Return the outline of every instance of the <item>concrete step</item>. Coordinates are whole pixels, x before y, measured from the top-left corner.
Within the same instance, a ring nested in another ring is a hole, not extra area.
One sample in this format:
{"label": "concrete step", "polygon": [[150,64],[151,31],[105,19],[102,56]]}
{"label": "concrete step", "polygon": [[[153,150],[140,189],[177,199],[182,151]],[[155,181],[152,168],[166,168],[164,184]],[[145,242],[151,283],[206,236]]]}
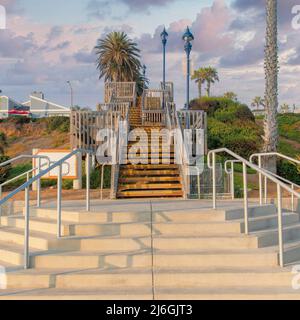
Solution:
{"label": "concrete step", "polygon": [[[258,217],[253,217],[249,219],[249,226],[250,232],[260,231],[261,230],[270,229],[278,226],[278,216],[276,215],[270,215],[266,216]],[[284,225],[297,224],[299,223],[299,215],[295,213],[290,212],[286,212],[283,216],[283,223]],[[241,223],[242,227],[242,231],[244,231],[244,223],[242,219]]]}
{"label": "concrete step", "polygon": [[[213,250],[246,249],[251,249],[258,248],[257,237],[253,236],[247,236],[236,234],[228,234],[224,235],[216,234],[217,235],[190,236],[180,237],[173,235],[163,236],[165,235],[155,235],[153,241],[153,248],[159,250],[208,250],[213,249]],[[107,238],[101,237],[86,239],[81,240],[81,250],[98,250],[115,251],[120,250],[125,251],[147,249],[151,248],[151,241],[150,236],[144,237],[138,237],[134,238],[130,237],[108,237]]]}
{"label": "concrete step", "polygon": [[[195,268],[245,268],[250,267],[255,268],[268,267],[273,268],[278,266],[278,256],[276,252],[263,250],[223,250],[219,251],[215,250],[179,251],[168,251],[156,250],[154,256],[154,264],[155,268],[163,269],[174,268],[188,268],[192,266]],[[97,250],[99,251],[87,251],[45,254],[33,256],[31,259],[32,266],[36,268],[45,268],[76,269],[79,265],[81,269],[106,268],[114,269],[117,268],[151,268],[152,264],[152,257],[149,249],[136,250],[125,252],[121,250],[114,253],[105,251]]]}
{"label": "concrete step", "polygon": [[[183,269],[177,270],[154,271],[155,286],[173,289],[196,288],[205,288],[248,287],[256,288],[290,287],[294,275],[288,270],[284,271],[280,270],[255,269],[243,270],[235,269],[231,270],[221,269],[210,270],[200,269]],[[152,287],[152,277],[151,270],[137,269],[130,268],[130,269],[115,270],[108,271],[100,269],[93,271],[85,271],[76,273],[64,274],[58,274],[56,277],[56,288],[61,289],[80,289],[121,288],[129,288]]]}
{"label": "concrete step", "polygon": [[[256,288],[239,286],[241,287],[211,288],[192,288],[174,289],[155,287],[155,300],[181,300],[185,301],[200,300],[287,300],[300,300],[300,292],[289,287],[274,287],[270,288],[260,287]],[[153,294],[151,288],[146,287],[144,288],[138,288],[116,289],[109,288],[93,289],[58,289],[56,288],[31,290],[19,293],[11,290],[3,291],[0,295],[0,300],[106,300],[110,301],[131,300],[153,300]]]}
{"label": "concrete step", "polygon": [[[43,250],[49,250],[53,249],[58,250],[74,250],[79,248],[79,240],[77,239],[65,238],[57,239],[56,235],[51,235],[46,233],[34,231],[30,231],[30,235],[29,239],[30,243],[30,247],[33,248]],[[24,241],[24,230],[19,228],[6,227],[2,227],[0,230],[0,241],[18,245],[23,245]]]}

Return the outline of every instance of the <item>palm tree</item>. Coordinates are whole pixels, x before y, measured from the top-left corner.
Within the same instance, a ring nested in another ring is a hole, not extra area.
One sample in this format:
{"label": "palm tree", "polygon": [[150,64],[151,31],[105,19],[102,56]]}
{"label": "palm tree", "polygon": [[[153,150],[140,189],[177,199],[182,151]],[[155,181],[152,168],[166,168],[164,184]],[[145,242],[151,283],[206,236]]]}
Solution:
{"label": "palm tree", "polygon": [[265,63],[265,75],[266,79],[265,96],[265,103],[266,113],[264,125],[264,152],[275,152],[277,149],[279,139],[278,132],[277,116],[278,108],[278,46],[277,9],[277,0],[266,0],[266,20],[267,24],[266,31]]}
{"label": "palm tree", "polygon": [[199,98],[203,97],[202,96],[202,86],[205,82],[206,72],[205,73],[205,68],[200,68],[197,70],[195,70],[193,75],[192,76],[192,80],[196,80],[195,81],[198,85]]}
{"label": "palm tree", "polygon": [[220,80],[219,79],[218,73],[216,69],[212,67],[208,67],[206,68],[205,69],[205,80],[207,84],[207,90],[206,88],[207,94],[207,96],[210,97],[211,85],[215,83],[215,82]]}
{"label": "palm tree", "polygon": [[100,79],[104,77],[105,81],[122,82],[139,81],[141,73],[140,51],[135,43],[123,32],[112,32],[103,39],[98,39],[97,44],[95,48],[97,57],[97,68],[100,72]]}
{"label": "palm tree", "polygon": [[285,103],[283,104],[282,104],[280,108],[280,112],[286,114],[284,113],[289,113],[290,109],[289,105]]}
{"label": "palm tree", "polygon": [[256,96],[252,101],[251,106],[257,110],[257,112],[260,108],[261,107],[265,108],[265,106],[264,99],[262,97],[258,96]]}
{"label": "palm tree", "polygon": [[233,101],[237,101],[238,99],[238,97],[236,93],[232,92],[228,92],[224,93],[224,98],[229,99]]}

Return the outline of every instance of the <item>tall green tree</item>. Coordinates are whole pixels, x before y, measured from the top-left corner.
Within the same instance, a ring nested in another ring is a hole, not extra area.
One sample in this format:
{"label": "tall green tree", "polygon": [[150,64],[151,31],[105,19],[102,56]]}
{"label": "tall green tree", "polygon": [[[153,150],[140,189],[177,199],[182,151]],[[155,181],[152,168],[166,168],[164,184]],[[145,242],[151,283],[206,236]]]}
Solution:
{"label": "tall green tree", "polygon": [[202,87],[206,80],[206,69],[204,68],[200,68],[197,70],[195,70],[193,75],[192,76],[192,80],[196,80],[195,81],[198,85],[199,98],[203,97],[202,96]]}
{"label": "tall green tree", "polygon": [[266,79],[265,94],[265,102],[266,114],[264,124],[264,152],[275,152],[277,149],[279,139],[277,118],[278,106],[278,67],[279,69],[278,60],[278,43],[277,10],[278,5],[277,0],[266,0],[266,36],[265,59],[265,75]]}
{"label": "tall green tree", "polygon": [[219,77],[218,74],[217,69],[216,69],[212,67],[208,67],[206,68],[205,69],[205,80],[207,84],[207,88],[206,89],[208,98],[209,96],[210,98],[211,89],[211,85],[215,83],[217,81],[219,81]]}
{"label": "tall green tree", "polygon": [[128,82],[141,80],[141,72],[140,51],[136,43],[131,40],[125,32],[112,32],[103,39],[98,39],[97,44],[95,48],[97,57],[97,67],[100,72],[99,79],[103,78],[107,81],[116,82]]}

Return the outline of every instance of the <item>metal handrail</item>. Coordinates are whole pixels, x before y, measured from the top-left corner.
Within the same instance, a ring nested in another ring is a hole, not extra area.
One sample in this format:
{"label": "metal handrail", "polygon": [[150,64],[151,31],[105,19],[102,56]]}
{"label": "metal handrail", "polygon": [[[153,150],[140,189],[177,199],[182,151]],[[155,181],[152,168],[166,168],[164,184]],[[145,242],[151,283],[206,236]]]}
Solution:
{"label": "metal handrail", "polygon": [[[38,159],[38,172],[40,171],[41,163],[41,159],[45,159],[48,163],[49,167],[50,165],[50,158],[46,156],[38,155],[21,155],[14,158],[8,160],[0,164],[0,167],[3,167],[22,159],[26,158],[33,159]],[[41,183],[39,178],[37,181],[37,207],[39,208],[41,204]],[[1,204],[0,207],[1,209]]]}
{"label": "metal handrail", "polygon": [[57,238],[61,238],[62,216],[62,167],[64,163],[72,157],[78,154],[86,154],[87,156],[86,177],[87,175],[86,192],[86,208],[88,212],[90,209],[90,156],[93,152],[89,150],[76,149],[44,170],[39,172],[39,173],[17,188],[5,197],[0,200],[0,206],[2,205],[12,198],[20,192],[25,190],[25,218],[24,241],[24,268],[27,269],[30,267],[29,260],[30,253],[29,252],[29,228],[30,212],[29,193],[29,189],[31,185],[53,170],[58,167],[59,169],[57,181]]}
{"label": "metal handrail", "polygon": [[[2,199],[2,188],[7,185],[8,185],[13,182],[16,181],[24,176],[28,177],[27,178],[27,182],[29,180],[30,174],[31,173],[35,171],[39,170],[39,167],[35,167],[35,168],[28,170],[28,171],[21,174],[17,176],[12,178],[13,179],[8,180],[1,184],[0,185],[0,199]],[[0,205],[0,218],[2,214],[2,205]],[[44,164],[40,166],[43,167],[47,165],[48,164]],[[39,203],[39,199],[37,199],[37,203]]]}
{"label": "metal handrail", "polygon": [[[300,161],[280,153],[276,152],[272,152],[268,153],[256,153],[250,156],[250,162],[253,163],[255,158],[258,158],[258,164],[259,168],[269,172],[269,173],[283,181],[291,185],[292,189],[296,188],[294,187],[300,188],[300,186],[288,180],[281,177],[274,173],[262,168],[262,158],[265,157],[269,157],[274,156],[287,160],[296,164],[300,165]],[[260,204],[264,203],[263,202],[263,179],[261,174],[259,172],[259,192]],[[266,177],[264,177],[264,202],[267,203],[267,199],[268,181]],[[293,212],[295,210],[294,205],[294,194],[292,194],[291,197],[292,204],[292,208]]]}
{"label": "metal handrail", "polygon": [[283,230],[283,226],[282,195],[282,188],[295,196],[300,199],[300,194],[275,177],[271,174],[260,168],[256,165],[238,155],[225,147],[220,149],[213,150],[208,153],[208,166],[212,169],[213,175],[213,208],[216,209],[217,207],[216,172],[216,154],[221,153],[226,153],[243,163],[243,176],[244,198],[244,216],[245,234],[249,235],[249,210],[248,206],[247,167],[249,167],[262,175],[273,182],[277,185],[277,191],[278,213],[278,224],[279,262],[280,266],[284,267],[284,260],[283,253],[284,255]]}

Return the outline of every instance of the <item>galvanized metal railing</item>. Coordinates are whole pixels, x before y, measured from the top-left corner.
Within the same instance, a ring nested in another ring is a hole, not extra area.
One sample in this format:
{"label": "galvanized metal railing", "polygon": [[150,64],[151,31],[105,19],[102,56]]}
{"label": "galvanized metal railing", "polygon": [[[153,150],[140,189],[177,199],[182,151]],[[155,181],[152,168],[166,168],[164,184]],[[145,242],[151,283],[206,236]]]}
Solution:
{"label": "galvanized metal railing", "polygon": [[[292,189],[296,188],[300,188],[300,186],[288,180],[283,178],[278,175],[267,170],[262,168],[262,161],[264,157],[277,157],[282,159],[287,160],[298,165],[300,165],[300,161],[290,157],[277,152],[272,152],[270,153],[258,153],[251,155],[250,160],[251,163],[253,163],[255,158],[259,159],[258,160],[258,166],[269,173],[290,185]],[[264,199],[265,203],[267,203],[268,181],[268,180],[266,176],[264,178],[264,188],[263,185],[263,178],[261,173],[259,173],[259,192],[260,204],[264,203],[263,202],[263,188],[264,190]],[[292,206],[292,210],[295,211],[294,204],[295,197],[293,193],[291,196]]]}
{"label": "galvanized metal railing", "polygon": [[[13,163],[20,160],[25,159],[38,159],[38,165],[37,172],[38,174],[41,168],[41,160],[43,159],[47,161],[49,166],[50,164],[50,158],[46,156],[34,155],[21,155],[14,158],[8,160],[0,164],[0,167],[4,167]],[[40,207],[41,201],[41,182],[39,178],[36,183],[37,183],[37,207]],[[0,217],[1,215],[1,208],[2,206],[0,204]],[[1,198],[1,192],[0,194],[0,200]]]}
{"label": "galvanized metal railing", "polygon": [[248,167],[254,170],[271,181],[276,184],[277,188],[277,200],[278,232],[279,256],[279,262],[280,266],[284,267],[284,250],[283,227],[283,221],[282,198],[282,190],[285,190],[300,199],[300,193],[297,192],[280,180],[258,166],[243,158],[225,147],[220,149],[213,150],[208,153],[208,166],[212,169],[213,181],[213,208],[216,209],[217,207],[217,200],[216,177],[216,156],[221,153],[225,153],[242,163],[243,167],[243,178],[244,200],[244,216],[245,234],[250,234],[249,225],[249,216],[248,193],[247,168]]}
{"label": "galvanized metal railing", "polygon": [[63,158],[52,164],[46,169],[41,171],[36,175],[7,195],[7,196],[0,200],[0,207],[20,192],[25,191],[25,218],[24,241],[24,268],[28,269],[30,265],[29,260],[30,255],[29,248],[29,240],[30,232],[29,228],[30,216],[30,201],[29,194],[30,186],[34,183],[38,181],[44,176],[53,170],[58,168],[57,188],[57,238],[62,238],[62,178],[63,174],[62,169],[64,163],[68,160],[74,156],[78,154],[86,154],[86,210],[90,212],[90,157],[93,152],[89,150],[78,149],[71,152]]}

